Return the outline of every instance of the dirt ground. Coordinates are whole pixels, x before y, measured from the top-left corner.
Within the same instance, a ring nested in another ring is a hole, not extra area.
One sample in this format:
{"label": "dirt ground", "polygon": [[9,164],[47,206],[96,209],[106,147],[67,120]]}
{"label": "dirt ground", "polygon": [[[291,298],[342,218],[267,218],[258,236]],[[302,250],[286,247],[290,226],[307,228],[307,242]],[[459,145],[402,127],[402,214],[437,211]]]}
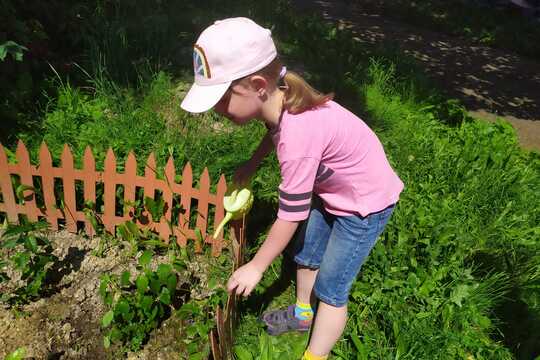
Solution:
{"label": "dirt ground", "polygon": [[[120,274],[123,270],[135,271],[136,261],[133,257],[127,257],[118,246],[112,246],[107,249],[103,257],[92,256],[92,250],[98,247],[99,237],[91,239],[84,236],[70,233],[64,230],[47,236],[52,243],[55,255],[59,260],[54,266],[54,272],[57,282],[52,293],[17,310],[10,309],[5,305],[0,307],[0,359],[20,347],[26,347],[27,358],[38,359],[148,359],[175,360],[179,358],[179,354],[185,353],[185,345],[182,341],[185,336],[183,323],[178,317],[172,316],[163,322],[160,327],[151,333],[149,340],[142,350],[136,353],[123,354],[118,346],[113,344],[107,351],[103,345],[103,333],[101,327],[101,320],[106,310],[99,295],[100,278],[102,274]],[[179,279],[178,287],[190,289],[190,283],[194,281],[194,274],[200,277],[202,281],[207,271],[203,262],[193,262]],[[12,287],[17,287],[17,279],[11,274],[12,281],[0,284],[0,292],[10,292]],[[202,298],[204,287],[193,287],[190,298]],[[154,267],[159,263],[167,261],[167,255],[156,256],[151,260]]]}
{"label": "dirt ground", "polygon": [[354,31],[358,41],[375,46],[383,42],[392,45],[417,59],[424,68],[426,73],[449,97],[460,99],[473,117],[492,121],[499,117],[511,123],[516,131],[521,145],[525,149],[540,151],[540,62],[517,55],[508,51],[477,45],[466,39],[413,26],[384,16],[377,0],[368,0],[349,4],[344,0],[294,0],[293,4],[298,8],[321,14],[328,21],[337,23]]}

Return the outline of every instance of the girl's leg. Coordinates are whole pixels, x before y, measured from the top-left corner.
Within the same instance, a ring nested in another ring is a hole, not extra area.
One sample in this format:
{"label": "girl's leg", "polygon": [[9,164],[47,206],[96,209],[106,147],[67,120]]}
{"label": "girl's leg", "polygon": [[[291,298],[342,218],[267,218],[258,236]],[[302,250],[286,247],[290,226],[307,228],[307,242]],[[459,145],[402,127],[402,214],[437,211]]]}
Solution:
{"label": "girl's leg", "polygon": [[314,286],[314,291],[320,300],[313,326],[310,342],[307,353],[312,355],[326,357],[342,334],[347,321],[347,305],[350,289],[361,267],[392,214],[393,206],[379,212],[371,214],[366,217],[352,216],[337,217],[333,225],[332,230]]}
{"label": "girl's leg", "polygon": [[333,347],[344,331],[347,319],[347,305],[336,307],[320,301],[318,307],[312,331],[310,342],[308,348],[311,353],[318,356],[324,356],[330,353]]}
{"label": "girl's leg", "polygon": [[313,292],[313,287],[318,273],[318,269],[314,269],[306,267],[301,266],[297,266],[297,282],[296,286],[297,300],[301,302],[306,304],[310,304],[313,306],[316,299]]}

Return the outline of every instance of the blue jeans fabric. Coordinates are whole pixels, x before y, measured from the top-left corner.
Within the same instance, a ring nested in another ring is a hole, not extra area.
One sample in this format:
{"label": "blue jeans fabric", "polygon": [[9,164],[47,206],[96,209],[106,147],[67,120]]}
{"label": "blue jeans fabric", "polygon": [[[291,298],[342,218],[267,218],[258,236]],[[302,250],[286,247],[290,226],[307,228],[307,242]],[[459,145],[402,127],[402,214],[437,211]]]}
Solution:
{"label": "blue jeans fabric", "polygon": [[393,205],[383,210],[364,217],[358,216],[337,216],[326,212],[322,206],[320,199],[314,198],[309,216],[302,224],[296,237],[294,245],[294,261],[299,265],[319,270],[314,287],[315,295],[322,301],[328,304],[339,307],[347,303],[351,286],[366,259],[389,220],[395,206]]}

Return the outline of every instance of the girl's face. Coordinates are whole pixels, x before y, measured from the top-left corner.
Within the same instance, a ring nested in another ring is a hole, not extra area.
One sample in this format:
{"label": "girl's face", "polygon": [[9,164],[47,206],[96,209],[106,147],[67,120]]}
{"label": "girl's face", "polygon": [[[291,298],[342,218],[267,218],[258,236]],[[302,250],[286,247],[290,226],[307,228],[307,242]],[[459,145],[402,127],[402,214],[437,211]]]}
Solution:
{"label": "girl's face", "polygon": [[242,125],[255,118],[260,117],[263,102],[258,92],[253,88],[240,82],[236,83],[233,82],[229,88],[220,100],[214,107],[214,110],[220,114],[226,117],[238,125]]}

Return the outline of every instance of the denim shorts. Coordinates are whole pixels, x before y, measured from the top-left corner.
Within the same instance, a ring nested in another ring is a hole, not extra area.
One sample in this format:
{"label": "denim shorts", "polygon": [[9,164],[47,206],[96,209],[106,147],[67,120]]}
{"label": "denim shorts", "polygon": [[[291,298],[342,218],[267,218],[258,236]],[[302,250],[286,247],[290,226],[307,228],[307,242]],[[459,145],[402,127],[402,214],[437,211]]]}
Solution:
{"label": "denim shorts", "polygon": [[395,205],[390,206],[383,210],[366,216],[336,216],[325,211],[319,198],[314,198],[308,219],[302,223],[291,247],[287,251],[293,251],[294,260],[298,265],[319,270],[314,286],[314,292],[318,299],[328,304],[339,307],[347,304],[350,289],[362,265],[376,242],[378,237],[383,231],[393,211]]}

